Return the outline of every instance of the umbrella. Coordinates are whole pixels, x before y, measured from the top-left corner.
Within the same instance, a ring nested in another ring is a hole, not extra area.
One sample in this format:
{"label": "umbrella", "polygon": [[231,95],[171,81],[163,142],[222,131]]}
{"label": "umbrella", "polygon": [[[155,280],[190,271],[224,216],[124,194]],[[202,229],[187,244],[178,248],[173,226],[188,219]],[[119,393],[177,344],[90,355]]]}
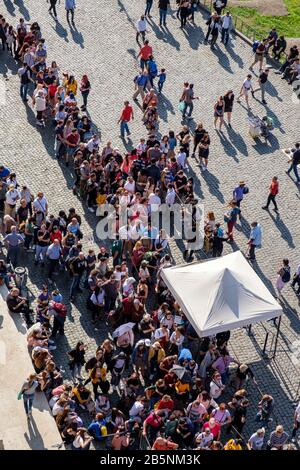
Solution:
{"label": "umbrella", "polygon": [[186,372],[186,369],[183,367],[178,365],[174,365],[171,370],[172,371],[176,374],[179,379],[180,381]]}
{"label": "umbrella", "polygon": [[117,338],[122,335],[128,331],[132,330],[135,325],[135,323],[131,322],[124,324],[120,326],[115,330],[114,329],[113,335],[112,333],[113,338]]}

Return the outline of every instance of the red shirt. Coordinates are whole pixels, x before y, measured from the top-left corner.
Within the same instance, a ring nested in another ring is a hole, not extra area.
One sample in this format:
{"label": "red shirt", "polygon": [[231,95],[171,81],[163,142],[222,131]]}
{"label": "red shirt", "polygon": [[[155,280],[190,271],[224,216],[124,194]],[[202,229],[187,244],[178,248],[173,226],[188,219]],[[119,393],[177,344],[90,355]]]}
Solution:
{"label": "red shirt", "polygon": [[278,193],[279,187],[279,183],[277,182],[272,181],[269,190],[270,188],[270,194],[274,196],[276,196]]}
{"label": "red shirt", "polygon": [[139,54],[143,60],[148,60],[150,56],[151,56],[153,52],[152,47],[148,45],[144,45],[140,50],[140,52]]}
{"label": "red shirt", "polygon": [[73,145],[76,146],[78,145],[80,137],[78,133],[71,133],[67,138],[67,143],[72,145],[73,148]]}
{"label": "red shirt", "polygon": [[61,231],[57,230],[59,231],[53,231],[50,235],[50,241],[53,243],[54,240],[57,239],[61,242],[62,238],[62,234]]}
{"label": "red shirt", "polygon": [[127,106],[125,106],[122,111],[121,118],[122,121],[126,121],[129,122],[132,116],[133,112],[133,110],[131,106],[129,105]]}
{"label": "red shirt", "polygon": [[[217,423],[214,424],[216,425],[212,428],[210,428],[211,433],[213,434],[214,438],[218,438],[217,437],[219,433],[221,428],[219,424]],[[203,426],[203,430],[206,430],[204,429],[209,428],[209,424],[207,421]]]}

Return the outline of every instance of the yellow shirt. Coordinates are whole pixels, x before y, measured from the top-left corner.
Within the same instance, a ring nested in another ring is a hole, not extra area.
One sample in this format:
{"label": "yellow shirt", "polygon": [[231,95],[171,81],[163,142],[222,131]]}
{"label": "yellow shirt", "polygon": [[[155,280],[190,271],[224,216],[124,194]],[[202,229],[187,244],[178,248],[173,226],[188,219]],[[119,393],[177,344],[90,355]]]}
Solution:
{"label": "yellow shirt", "polygon": [[242,448],[240,444],[236,444],[234,440],[235,439],[231,439],[225,444],[224,449],[225,450],[230,450],[228,451],[237,450],[242,450]]}

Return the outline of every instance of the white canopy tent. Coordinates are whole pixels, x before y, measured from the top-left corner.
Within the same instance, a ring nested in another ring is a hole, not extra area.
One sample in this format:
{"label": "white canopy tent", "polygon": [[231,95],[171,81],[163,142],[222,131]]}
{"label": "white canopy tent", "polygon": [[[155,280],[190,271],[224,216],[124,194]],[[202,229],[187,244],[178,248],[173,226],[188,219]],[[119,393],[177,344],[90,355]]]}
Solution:
{"label": "white canopy tent", "polygon": [[241,252],[238,251],[220,258],[210,260],[206,262],[195,263],[167,268],[162,271],[162,278],[174,297],[180,305],[186,316],[200,337],[209,336],[228,330],[232,330],[245,326],[282,316],[282,308],[275,299],[247,261]]}

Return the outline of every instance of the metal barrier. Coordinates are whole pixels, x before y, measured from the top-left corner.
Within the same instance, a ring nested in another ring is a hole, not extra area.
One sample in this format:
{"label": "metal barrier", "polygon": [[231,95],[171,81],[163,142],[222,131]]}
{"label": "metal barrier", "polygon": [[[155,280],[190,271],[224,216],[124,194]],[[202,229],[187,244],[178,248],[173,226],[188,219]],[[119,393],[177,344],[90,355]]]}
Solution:
{"label": "metal barrier", "polygon": [[[234,27],[234,31],[240,33],[253,42],[256,40],[263,40],[264,36],[238,16],[232,15],[233,23]],[[198,2],[199,6],[203,8],[209,12],[213,12],[213,6],[214,0],[202,0]],[[269,57],[277,63],[280,63],[288,58],[286,52],[282,52],[281,57],[282,57],[280,61],[277,61],[271,57]],[[225,9],[230,11],[230,7]]]}

